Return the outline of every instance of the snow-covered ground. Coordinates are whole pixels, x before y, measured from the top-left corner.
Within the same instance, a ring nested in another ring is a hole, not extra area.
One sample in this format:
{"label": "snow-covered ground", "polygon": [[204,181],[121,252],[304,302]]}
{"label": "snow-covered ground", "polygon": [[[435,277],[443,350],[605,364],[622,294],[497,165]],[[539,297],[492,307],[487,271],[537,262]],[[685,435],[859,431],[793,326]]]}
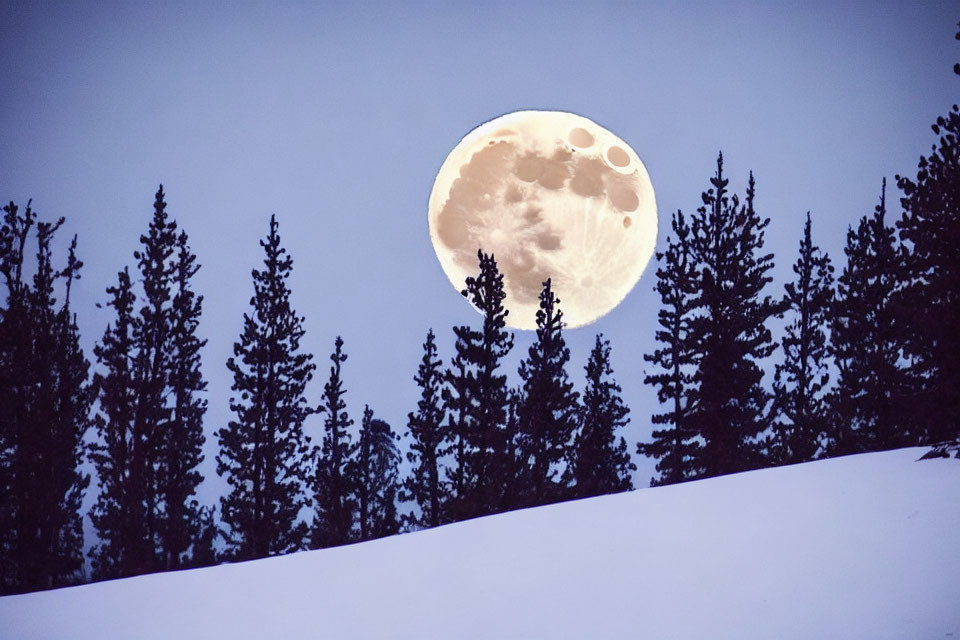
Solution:
{"label": "snow-covered ground", "polygon": [[926,450],[915,448],[829,460],[587,500],[495,516],[358,545],[206,569],[154,575],[0,599],[0,638],[45,638],[507,638],[884,639],[960,638],[960,459],[917,460]]}

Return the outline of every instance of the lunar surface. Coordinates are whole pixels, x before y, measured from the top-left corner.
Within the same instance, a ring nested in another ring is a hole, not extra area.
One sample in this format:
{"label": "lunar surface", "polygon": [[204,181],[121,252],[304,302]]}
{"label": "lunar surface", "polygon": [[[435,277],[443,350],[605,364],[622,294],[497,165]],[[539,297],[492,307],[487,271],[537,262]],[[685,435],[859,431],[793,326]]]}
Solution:
{"label": "lunar surface", "polygon": [[657,229],[657,212],[654,192],[647,171],[634,150],[613,133],[582,116],[564,112],[522,111],[501,116],[474,129],[451,151],[437,175],[429,201],[429,225],[432,242],[445,273],[458,291],[464,289],[466,277],[478,274],[477,249],[494,254],[504,279],[508,325],[518,329],[534,329],[542,282],[550,277],[568,328],[590,324],[617,306],[637,283],[653,252]]}

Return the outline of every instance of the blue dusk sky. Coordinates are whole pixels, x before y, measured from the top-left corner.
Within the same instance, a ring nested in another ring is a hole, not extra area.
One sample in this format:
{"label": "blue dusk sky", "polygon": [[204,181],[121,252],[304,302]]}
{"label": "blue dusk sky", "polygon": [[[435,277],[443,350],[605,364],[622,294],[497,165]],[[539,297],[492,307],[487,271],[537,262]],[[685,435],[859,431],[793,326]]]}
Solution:
{"label": "blue dusk sky", "polygon": [[[433,327],[444,360],[453,354],[452,326],[480,320],[443,274],[428,235],[427,202],[436,172],[459,139],[485,120],[519,109],[565,110],[586,116],[628,141],[644,161],[657,194],[662,247],[671,212],[695,210],[722,149],[732,189],[742,194],[750,169],[757,179],[757,209],[771,220],[765,245],[777,256],[773,296],[791,276],[805,214],[812,214],[814,238],[842,267],[845,229],[877,204],[884,176],[896,203],[895,173],[914,175],[918,158],[935,142],[929,125],[957,100],[960,81],[951,72],[960,52],[954,37],[959,16],[955,2],[548,2],[262,3],[6,2],[0,4],[0,200],[33,205],[45,219],[67,216],[59,246],[77,233],[84,270],[73,297],[87,356],[111,319],[105,291],[132,256],[148,224],[157,185],[163,183],[170,213],[188,234],[202,267],[194,282],[205,303],[200,332],[209,341],[203,354],[209,404],[202,502],[213,503],[225,485],[215,476],[216,431],[229,420],[230,377],[225,366],[252,294],[250,271],[263,261],[259,241],[276,213],[284,244],[294,258],[293,304],[306,318],[305,347],[320,366],[307,394],[318,405],[335,337],[342,335],[349,358],[343,368],[349,413],[358,420],[366,403],[402,433],[419,394],[413,380],[426,330]],[[578,385],[596,332],[611,340],[613,365],[633,420],[624,433],[631,449],[650,434],[656,395],[642,383],[659,309],[652,265],[620,306],[594,324],[565,333],[572,356],[569,372]],[[534,334],[520,331],[507,366],[512,384]],[[647,486],[653,462],[638,458],[637,487]],[[319,438],[323,418],[313,417],[305,430]]]}

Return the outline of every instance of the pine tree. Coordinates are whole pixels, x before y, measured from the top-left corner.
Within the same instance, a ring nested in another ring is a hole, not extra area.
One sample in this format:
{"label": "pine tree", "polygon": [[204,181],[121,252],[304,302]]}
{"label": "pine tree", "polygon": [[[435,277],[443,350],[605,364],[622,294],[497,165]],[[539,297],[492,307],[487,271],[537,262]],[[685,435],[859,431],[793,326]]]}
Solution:
{"label": "pine tree", "polygon": [[133,373],[137,404],[134,420],[134,436],[141,444],[133,449],[130,474],[144,479],[137,486],[143,493],[137,497],[144,507],[136,509],[134,517],[142,517],[149,541],[140,551],[137,572],[164,569],[166,550],[162,548],[161,533],[164,506],[162,502],[164,490],[161,486],[162,443],[171,418],[171,410],[165,399],[170,374],[171,356],[169,351],[171,326],[172,272],[171,258],[174,252],[177,224],[167,216],[162,185],[155,196],[154,214],[146,234],[140,237],[141,250],[135,252],[143,289],[143,303],[139,310],[139,322],[134,324],[136,347],[132,355],[134,366]]}
{"label": "pine tree", "polygon": [[[13,202],[6,206],[0,232],[0,274],[5,278],[6,300],[0,307],[0,594],[56,587],[78,582],[83,571],[83,533],[80,506],[90,478],[80,470],[92,396],[87,380],[89,365],[80,348],[76,321],[70,310],[70,288],[83,264],[76,258],[76,236],[71,244],[65,269],[55,271],[50,243],[65,219],[61,218],[54,223],[38,221],[29,203],[22,216]],[[33,229],[37,240],[36,266],[31,285],[24,276],[26,241]],[[55,292],[59,280],[63,279],[64,301],[58,306]]]}
{"label": "pine tree", "polygon": [[416,501],[420,514],[411,514],[405,518],[415,528],[435,527],[446,522],[445,509],[450,489],[441,474],[441,461],[447,451],[444,446],[445,434],[444,428],[445,412],[442,405],[443,376],[442,363],[438,357],[434,333],[429,329],[423,348],[424,352],[414,380],[422,391],[416,412],[408,413],[408,432],[410,439],[410,451],[406,453],[407,461],[413,466],[410,475],[404,479],[403,501]]}
{"label": "pine tree", "polygon": [[551,280],[547,279],[543,284],[536,319],[536,341],[530,346],[527,358],[520,363],[519,374],[523,384],[517,415],[519,457],[521,464],[521,482],[525,495],[521,502],[527,506],[542,505],[569,498],[572,494],[559,466],[568,457],[577,426],[578,410],[578,395],[573,389],[565,368],[570,356],[562,335],[563,315],[558,306],[559,302],[551,288]]}
{"label": "pine tree", "polygon": [[396,506],[400,486],[398,467],[400,455],[396,442],[399,438],[387,423],[373,417],[373,410],[365,406],[359,437],[354,477],[357,489],[359,540],[369,540],[399,533],[400,521]]}
{"label": "pine tree", "polygon": [[139,498],[147,489],[138,486],[145,477],[129,474],[134,449],[145,446],[141,439],[135,438],[134,417],[136,410],[136,394],[130,356],[134,348],[134,325],[139,321],[134,312],[135,297],[128,268],[118,273],[118,285],[107,288],[108,306],[113,308],[116,315],[114,323],[108,326],[94,351],[98,363],[105,371],[94,374],[94,386],[98,396],[99,412],[93,417],[99,440],[91,447],[90,458],[97,471],[99,494],[90,516],[101,542],[91,550],[94,576],[105,579],[144,572],[149,567],[139,564],[150,549],[151,542],[142,517],[138,517],[142,510],[142,502]]}
{"label": "pine tree", "polygon": [[[84,541],[81,508],[85,490],[89,484],[90,476],[81,470],[86,450],[83,440],[89,425],[93,394],[88,382],[89,363],[81,350],[76,315],[71,313],[70,298],[72,281],[79,278],[82,264],[76,257],[77,236],[73,237],[69,250],[66,268],[54,275],[64,279],[64,303],[56,313],[52,314],[53,298],[42,295],[33,317],[38,319],[42,307],[46,307],[52,345],[49,360],[41,352],[35,355],[38,367],[49,367],[51,383],[45,398],[41,397],[36,406],[48,408],[39,426],[47,431],[43,452],[33,460],[45,480],[41,485],[44,492],[35,508],[44,514],[40,534],[43,560],[34,577],[34,584],[47,588],[73,584],[79,581],[84,574],[82,550]],[[49,241],[60,222],[49,228],[50,235],[42,241],[39,256],[43,264],[49,261]]]}
{"label": "pine tree", "polygon": [[250,301],[251,312],[244,315],[243,330],[226,365],[235,378],[231,389],[240,395],[231,398],[230,407],[237,417],[218,432],[220,452],[217,458],[217,473],[225,477],[231,488],[229,494],[221,499],[221,517],[228,529],[225,533],[227,558],[250,559],[287,553],[303,548],[307,532],[306,524],[298,520],[300,509],[309,504],[303,488],[309,477],[309,439],[304,435],[303,424],[312,411],[305,397],[306,386],[313,376],[312,355],[301,350],[304,318],[296,313],[291,304],[291,291],[286,282],[292,271],[293,259],[281,245],[276,216],[271,216],[268,237],[259,243],[265,252],[264,269],[252,271],[254,294]]}
{"label": "pine tree", "polygon": [[828,408],[825,388],[829,380],[827,332],[833,298],[833,267],[829,257],[812,243],[810,215],[808,211],[798,261],[792,266],[797,279],[785,285],[786,292],[782,307],[792,313],[794,319],[788,324],[783,342],[783,362],[777,364],[773,386],[774,392],[774,410],[778,417],[770,445],[773,462],[777,464],[790,464],[812,460],[820,450],[827,430]]}
{"label": "pine tree", "polygon": [[463,326],[453,328],[457,337],[455,345],[456,354],[443,374],[444,386],[441,390],[444,411],[448,420],[444,432],[449,451],[453,454],[453,466],[447,470],[447,483],[450,487],[450,496],[445,508],[445,514],[449,522],[467,519],[466,510],[468,491],[468,437],[467,430],[471,420],[471,413],[476,387],[476,378],[472,370],[468,370],[468,363],[465,357],[468,341],[479,337],[479,333],[473,331],[470,327]]}
{"label": "pine tree", "polygon": [[47,497],[50,507],[40,507],[47,511],[46,555],[48,559],[38,576],[45,586],[52,587],[73,584],[85,577],[82,553],[84,542],[81,506],[91,477],[82,470],[86,452],[84,437],[91,424],[90,413],[94,397],[92,388],[88,383],[89,362],[81,349],[76,314],[71,312],[70,297],[73,280],[79,279],[82,262],[76,258],[77,237],[75,234],[69,248],[67,266],[57,275],[64,279],[64,301],[55,319],[56,346],[50,364],[54,370],[56,387],[50,395],[51,408],[48,425],[51,431],[49,442],[54,455],[45,461],[37,460],[39,464],[48,463],[44,473],[51,481]]}
{"label": "pine tree", "polygon": [[762,466],[756,439],[767,426],[765,419],[769,396],[761,384],[763,372],[758,363],[771,355],[776,346],[765,323],[779,309],[762,290],[773,279],[767,274],[773,267],[773,254],[760,254],[769,218],[762,219],[754,208],[755,182],[751,172],[743,205],[737,195],[727,196],[728,179],[723,176],[723,154],[718,156],[716,175],[711,180],[712,188],[702,195],[703,204],[692,221],[691,239],[695,261],[700,270],[700,293],[695,303],[700,312],[691,322],[691,335],[700,359],[694,382],[698,387],[696,404],[689,416],[691,426],[704,441],[699,463],[706,476],[720,475]]}
{"label": "pine tree", "polygon": [[828,439],[827,450],[831,456],[906,446],[911,441],[905,427],[908,418],[903,414],[907,393],[905,377],[899,365],[902,343],[898,333],[893,295],[898,282],[898,256],[893,229],[886,224],[885,179],[879,202],[872,216],[861,218],[856,231],[848,230],[845,252],[848,262],[838,280],[837,298],[832,315],[832,353],[839,371],[838,383],[831,400],[834,424]]}
{"label": "pine tree", "polygon": [[177,234],[177,223],[168,216],[162,184],[155,195],[153,215],[146,234],[140,237],[141,248],[135,252],[143,293],[140,306],[128,270],[119,273],[117,286],[106,289],[117,318],[95,350],[99,364],[107,370],[94,376],[101,410],[96,420],[99,438],[90,455],[97,469],[101,493],[91,515],[101,543],[92,552],[95,575],[104,579],[180,567],[193,540],[199,515],[192,498],[201,479],[195,468],[202,459],[204,401],[198,396],[206,387],[199,370],[199,350],[205,343],[195,336],[202,300],[193,293],[190,281],[198,269],[184,233]]}
{"label": "pine tree", "polygon": [[[897,223],[900,239],[907,248],[903,287],[895,296],[897,317],[905,333],[904,351],[910,360],[911,392],[908,412],[916,426],[915,442],[939,442],[960,437],[960,330],[960,180],[960,110],[955,104],[945,117],[939,117],[931,129],[939,138],[930,155],[920,158],[916,180],[895,176],[902,193],[903,216]],[[953,70],[960,76],[960,63]]]}
{"label": "pine tree", "polygon": [[[17,430],[14,426],[16,411],[16,392],[12,373],[21,357],[18,352],[22,343],[24,310],[23,291],[20,274],[22,270],[22,243],[26,241],[26,234],[20,234],[21,219],[17,214],[19,208],[11,201],[4,209],[4,219],[0,227],[0,273],[4,278],[6,300],[0,307],[0,593],[8,593],[16,586],[18,569],[14,552],[16,545],[16,503],[14,498],[15,482],[14,462],[16,458]],[[32,225],[33,213],[28,203],[26,215]]]}
{"label": "pine tree", "polygon": [[662,306],[658,314],[659,328],[654,336],[662,346],[650,354],[645,354],[644,359],[658,367],[659,372],[645,377],[643,383],[656,385],[659,403],[667,405],[667,410],[652,416],[651,423],[665,427],[653,431],[651,443],[638,443],[637,453],[659,459],[656,468],[660,477],[651,479],[651,485],[676,483],[700,475],[702,471],[695,462],[699,459],[700,443],[694,438],[696,432],[690,423],[697,391],[693,379],[699,359],[697,348],[692,333],[692,328],[699,282],[692,246],[691,230],[680,210],[671,217],[672,237],[667,237],[667,251],[657,253],[658,262],[656,291],[660,294]]}
{"label": "pine tree", "polygon": [[580,411],[580,424],[570,462],[571,476],[575,483],[574,496],[580,498],[632,490],[631,473],[637,469],[630,458],[624,437],[617,440],[616,431],[629,423],[629,410],[620,398],[621,388],[612,377],[613,371],[610,362],[610,343],[598,334],[585,369],[587,382]]}
{"label": "pine tree", "polygon": [[164,567],[169,570],[180,568],[188,551],[201,534],[202,515],[192,497],[203,478],[197,469],[203,458],[202,449],[205,439],[203,432],[203,419],[208,402],[198,396],[208,386],[202,375],[200,350],[207,343],[196,335],[204,299],[193,292],[189,283],[200,267],[188,245],[187,235],[182,231],[176,241],[176,258],[173,265],[173,297],[170,318],[169,396],[172,403],[170,419],[159,441],[160,454],[158,458],[160,496],[165,506],[162,516],[160,537],[164,555]]}
{"label": "pine tree", "polygon": [[343,341],[339,335],[335,341],[335,349],[330,358],[332,364],[328,381],[324,387],[323,401],[320,410],[325,416],[322,446],[316,464],[316,474],[314,483],[315,503],[315,514],[312,533],[312,548],[335,547],[353,541],[357,507],[357,494],[354,468],[357,449],[348,430],[353,423],[346,410],[341,372],[341,366],[348,356],[342,351]]}
{"label": "pine tree", "polygon": [[501,509],[505,484],[505,471],[510,465],[507,459],[505,427],[509,398],[505,375],[498,375],[499,364],[513,346],[513,335],[505,330],[507,311],[503,306],[504,299],[503,280],[493,255],[485,255],[482,250],[478,252],[480,275],[466,279],[466,288],[461,292],[484,317],[480,332],[465,326],[453,328],[457,337],[456,354],[447,373],[448,389],[444,395],[445,406],[452,423],[449,430],[457,457],[453,480],[457,490],[453,506],[455,519],[464,519],[493,513]]}

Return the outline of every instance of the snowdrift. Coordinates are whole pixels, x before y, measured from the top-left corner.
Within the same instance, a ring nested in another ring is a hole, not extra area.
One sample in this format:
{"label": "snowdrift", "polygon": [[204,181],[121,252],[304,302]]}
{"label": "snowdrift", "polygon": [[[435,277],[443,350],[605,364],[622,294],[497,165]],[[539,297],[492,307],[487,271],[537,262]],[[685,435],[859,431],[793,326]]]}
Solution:
{"label": "snowdrift", "polygon": [[917,460],[926,450],[914,448],[809,463],[515,512],[357,545],[212,568],[139,577],[0,599],[0,635],[4,638],[486,638],[765,638],[960,638],[960,459]]}

